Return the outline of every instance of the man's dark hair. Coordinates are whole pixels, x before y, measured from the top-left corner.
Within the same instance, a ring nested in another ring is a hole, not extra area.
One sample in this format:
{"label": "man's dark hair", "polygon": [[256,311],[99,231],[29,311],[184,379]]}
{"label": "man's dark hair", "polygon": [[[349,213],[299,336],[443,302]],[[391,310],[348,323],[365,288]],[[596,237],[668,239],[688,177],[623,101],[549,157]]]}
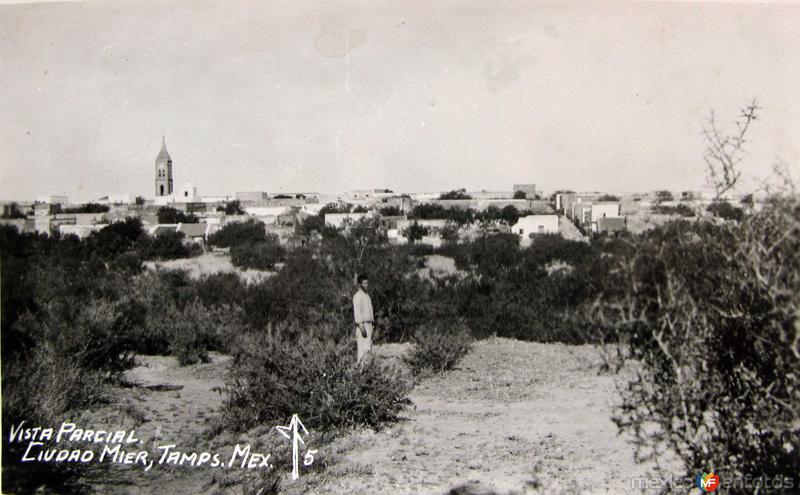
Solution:
{"label": "man's dark hair", "polygon": [[357,283],[359,284],[363,281],[368,279],[367,275],[363,273],[357,275]]}

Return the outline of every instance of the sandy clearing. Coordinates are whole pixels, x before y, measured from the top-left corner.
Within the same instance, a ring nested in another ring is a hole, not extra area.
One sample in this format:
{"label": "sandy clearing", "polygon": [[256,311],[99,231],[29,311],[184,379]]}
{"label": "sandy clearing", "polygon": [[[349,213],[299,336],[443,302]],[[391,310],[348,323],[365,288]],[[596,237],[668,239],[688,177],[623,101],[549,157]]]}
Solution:
{"label": "sandy clearing", "polygon": [[592,347],[528,343],[504,339],[490,339],[478,343],[456,371],[422,382],[411,395],[415,408],[408,413],[407,420],[382,432],[360,431],[340,441],[353,446],[338,465],[329,470],[339,476],[311,475],[295,487],[289,486],[291,492],[325,494],[387,492],[402,494],[441,494],[467,483],[478,493],[485,489],[503,493],[622,493],[632,491],[632,477],[654,477],[658,474],[654,465],[635,463],[633,447],[619,436],[611,418],[614,385],[612,376],[597,375],[599,356]]}
{"label": "sandy clearing", "polygon": [[244,270],[234,267],[230,260],[229,254],[221,252],[208,252],[192,258],[186,258],[164,261],[147,261],[142,264],[149,270],[161,269],[178,270],[186,270],[192,279],[198,279],[205,275],[209,275],[217,273],[237,273],[246,283],[257,283],[264,279],[274,275],[274,272],[268,272],[256,270]]}
{"label": "sandy clearing", "polygon": [[[631,492],[633,477],[657,477],[658,472],[653,464],[636,464],[633,447],[620,436],[610,418],[615,398],[613,376],[598,374],[599,356],[593,347],[530,343],[498,338],[477,342],[455,371],[422,380],[410,394],[413,404],[402,421],[379,432],[364,430],[351,432],[320,448],[328,463],[324,470],[303,470],[299,481],[293,482],[284,474],[281,488],[287,493],[348,494],[362,493],[443,494],[455,487],[469,484],[472,493],[615,493]],[[130,415],[145,420],[135,428],[145,448],[172,442],[186,449],[230,452],[234,443],[248,441],[267,449],[274,436],[268,427],[245,435],[222,434],[210,440],[205,436],[211,422],[219,413],[223,398],[218,392],[229,356],[214,355],[213,363],[180,368],[173,357],[143,356],[140,365],[128,374],[128,379],[142,385],[180,385],[182,390],[152,391],[139,388],[123,390],[120,400],[128,416],[113,416],[107,408],[90,416],[88,421],[131,425]],[[96,493],[140,495],[150,493],[193,494],[243,493],[241,483],[230,473],[204,468],[155,466],[149,473],[137,468],[113,466],[88,478]],[[387,344],[375,347],[379,357],[398,365],[409,344]]]}

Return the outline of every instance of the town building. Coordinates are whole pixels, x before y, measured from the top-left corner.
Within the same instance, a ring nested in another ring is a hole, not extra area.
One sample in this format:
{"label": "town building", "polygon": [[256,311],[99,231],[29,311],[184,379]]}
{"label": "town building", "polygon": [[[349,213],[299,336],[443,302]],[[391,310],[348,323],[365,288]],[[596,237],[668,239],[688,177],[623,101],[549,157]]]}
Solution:
{"label": "town building", "polygon": [[172,160],[166,148],[165,139],[162,135],[162,146],[155,161],[155,197],[162,197],[172,195],[173,189]]}
{"label": "town building", "polygon": [[521,240],[521,244],[526,245],[530,244],[532,239],[537,235],[548,234],[559,234],[559,226],[558,215],[551,214],[549,215],[529,215],[518,219],[517,223],[511,227],[511,232],[520,236]]}
{"label": "town building", "polygon": [[49,205],[59,205],[64,206],[68,205],[68,197],[65,195],[45,195],[37,197],[35,202],[37,203]]}

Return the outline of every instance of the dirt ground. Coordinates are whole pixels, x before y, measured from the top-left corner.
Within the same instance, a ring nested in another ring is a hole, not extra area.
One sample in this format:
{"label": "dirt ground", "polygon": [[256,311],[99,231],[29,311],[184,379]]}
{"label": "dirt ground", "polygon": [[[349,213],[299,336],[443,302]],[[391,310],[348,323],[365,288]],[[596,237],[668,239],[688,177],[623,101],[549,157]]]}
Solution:
{"label": "dirt ground", "polygon": [[[634,489],[633,478],[656,478],[659,474],[653,464],[636,464],[633,447],[620,436],[610,418],[615,398],[613,376],[598,374],[599,355],[592,347],[530,343],[499,338],[479,341],[453,372],[422,380],[411,393],[412,404],[402,421],[379,432],[369,430],[355,431],[318,447],[325,466],[306,469],[300,464],[300,480],[292,481],[284,467],[280,489],[286,493],[349,494],[370,493],[441,494],[462,486],[460,493],[651,493],[658,490]],[[143,449],[171,443],[184,450],[222,452],[227,462],[235,443],[251,443],[255,449],[268,449],[280,437],[271,426],[239,436],[211,431],[223,400],[219,391],[228,357],[216,354],[212,363],[180,368],[172,357],[145,356],[127,378],[141,386],[122,390],[115,405],[94,413],[83,421],[135,429]],[[122,494],[166,493],[175,494],[200,494],[245,493],[240,469],[156,465],[147,473],[139,466],[114,466],[86,477],[97,493]],[[375,347],[381,359],[397,364],[409,345],[389,344]]]}
{"label": "dirt ground", "polygon": [[219,272],[230,273],[237,273],[247,283],[256,283],[270,276],[274,275],[274,272],[268,272],[256,270],[244,270],[234,267],[228,254],[223,252],[208,252],[192,258],[184,258],[166,261],[147,261],[142,264],[148,269],[153,270],[157,268],[166,269],[175,269],[186,270],[192,278],[197,279],[204,275],[214,274]]}

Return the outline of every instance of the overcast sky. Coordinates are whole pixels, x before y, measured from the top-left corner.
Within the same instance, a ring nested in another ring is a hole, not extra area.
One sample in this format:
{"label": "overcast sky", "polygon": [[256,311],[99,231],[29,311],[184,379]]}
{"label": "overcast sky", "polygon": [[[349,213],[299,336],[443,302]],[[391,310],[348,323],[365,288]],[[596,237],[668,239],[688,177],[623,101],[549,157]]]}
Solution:
{"label": "overcast sky", "polygon": [[563,3],[459,1],[326,2],[194,1],[109,1],[0,5],[0,199],[31,199],[38,195],[66,193],[75,201],[91,200],[115,191],[154,196],[154,162],[164,134],[173,161],[176,188],[190,180],[204,196],[250,190],[338,192],[356,188],[385,187],[398,191],[434,191],[454,188],[510,190],[512,183],[534,183],[546,191],[557,189],[631,191],[699,189],[704,183],[702,124],[712,108],[725,128],[731,128],[739,108],[755,96],[764,109],[751,133],[746,173],[764,177],[779,159],[797,171],[800,163],[800,5],[697,3]]}

